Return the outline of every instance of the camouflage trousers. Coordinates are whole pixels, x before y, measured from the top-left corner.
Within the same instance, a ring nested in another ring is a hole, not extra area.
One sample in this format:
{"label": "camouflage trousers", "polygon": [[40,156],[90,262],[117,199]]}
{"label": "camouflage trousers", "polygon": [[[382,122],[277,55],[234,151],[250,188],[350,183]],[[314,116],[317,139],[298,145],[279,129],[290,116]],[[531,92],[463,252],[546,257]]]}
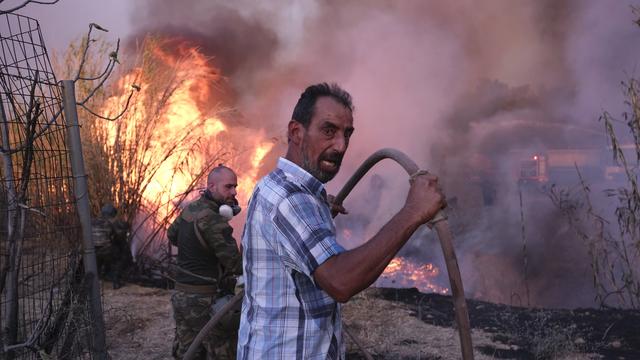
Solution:
{"label": "camouflage trousers", "polygon": [[118,248],[111,245],[109,246],[96,246],[96,257],[98,269],[98,273],[101,278],[112,281],[114,290],[124,285],[127,275],[128,268],[133,262],[129,247]]}
{"label": "camouflage trousers", "polygon": [[[173,345],[173,356],[177,359],[182,359],[193,341],[200,331],[210,319],[212,315],[212,304],[216,298],[211,296],[187,293],[180,291],[175,291],[171,299],[176,327],[175,337]],[[237,335],[237,329],[230,331],[217,327],[209,333],[200,346],[199,352],[195,359],[236,359]]]}

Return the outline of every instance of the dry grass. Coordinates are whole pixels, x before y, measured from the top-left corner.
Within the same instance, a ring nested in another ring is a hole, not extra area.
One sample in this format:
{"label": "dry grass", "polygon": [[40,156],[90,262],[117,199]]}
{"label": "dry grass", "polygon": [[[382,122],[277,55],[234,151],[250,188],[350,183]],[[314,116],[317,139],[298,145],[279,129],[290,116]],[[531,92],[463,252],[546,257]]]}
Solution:
{"label": "dry grass", "polygon": [[[577,189],[565,189],[552,187],[549,194],[553,202],[563,213],[571,226],[583,241],[589,253],[594,285],[599,303],[603,306],[623,307],[636,309],[640,308],[640,230],[640,187],[637,180],[640,167],[640,85],[637,80],[631,79],[625,86],[626,103],[629,107],[628,112],[623,115],[623,120],[614,119],[609,113],[604,113],[601,119],[605,125],[606,133],[612,146],[612,157],[623,170],[624,178],[617,188],[606,190],[615,211],[611,213],[601,213],[593,203],[591,189],[576,167],[582,185]],[[624,151],[630,144],[633,154]]]}
{"label": "dry grass", "polygon": [[170,297],[170,292],[166,290],[142,287],[135,285],[129,285],[117,290],[113,290],[110,283],[104,283],[103,289],[104,299],[104,312],[107,336],[107,348],[112,359],[132,360],[137,359],[172,359],[171,350],[174,333],[174,325],[171,312]]}
{"label": "dry grass", "polygon": [[[343,320],[355,336],[359,338],[368,351],[376,358],[393,359],[404,359],[408,358],[421,359],[459,359],[461,355],[459,338],[456,329],[431,325],[425,323],[412,315],[413,310],[403,303],[384,300],[375,297],[376,289],[371,288],[356,296],[343,307]],[[473,329],[472,336],[474,346],[488,345],[497,346],[502,346],[491,341],[490,335],[480,330]],[[358,348],[348,339],[347,346],[348,353],[359,353]],[[491,359],[485,355],[477,354],[475,359]]]}
{"label": "dry grass", "polygon": [[[405,303],[385,300],[376,296],[380,290],[371,288],[358,295],[343,306],[343,321],[348,325],[350,330],[376,359],[460,359],[460,347],[456,328],[435,326],[419,320],[415,315],[415,308]],[[174,332],[174,324],[171,312],[170,300],[171,292],[163,289],[147,288],[129,284],[118,290],[111,290],[111,283],[103,283],[104,302],[108,349],[112,359],[171,359],[171,348]],[[513,317],[514,331],[533,335],[530,346],[538,346],[540,359],[596,359],[598,355],[578,353],[576,343],[567,343],[575,340],[562,329],[554,329],[541,318],[534,323],[525,323]],[[515,334],[500,334],[473,329],[472,334],[475,351],[475,358],[479,360],[506,358],[482,354],[478,349],[483,347],[501,350],[518,350],[517,346],[494,341],[493,337],[509,338]],[[346,334],[347,354],[357,357],[361,352]],[[549,349],[556,349],[552,354]]]}

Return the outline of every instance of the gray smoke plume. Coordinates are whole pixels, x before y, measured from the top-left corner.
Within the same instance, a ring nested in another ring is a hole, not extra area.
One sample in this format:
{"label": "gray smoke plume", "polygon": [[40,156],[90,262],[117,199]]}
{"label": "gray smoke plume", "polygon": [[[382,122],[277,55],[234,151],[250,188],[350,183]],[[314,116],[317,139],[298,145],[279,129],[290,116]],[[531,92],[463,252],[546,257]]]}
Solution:
{"label": "gray smoke plume", "polygon": [[[605,136],[597,117],[605,108],[616,114],[621,111],[620,81],[634,72],[640,49],[634,41],[640,34],[628,5],[618,2],[563,0],[515,2],[509,0],[440,2],[430,1],[267,1],[149,0],[137,2],[136,19],[138,38],[150,33],[187,39],[199,45],[226,76],[230,103],[242,113],[244,122],[273,136],[282,136],[298,96],[307,85],[321,81],[338,82],[354,96],[356,131],[339,175],[328,187],[335,193],[367,155],[382,147],[397,147],[440,177],[451,203],[453,224],[457,234],[456,245],[468,294],[486,300],[526,304],[523,259],[527,257],[527,282],[531,306],[586,306],[593,301],[586,250],[544,194],[525,192],[521,208],[517,183],[521,158],[551,149],[606,148]],[[347,245],[352,248],[371,236],[402,205],[409,185],[397,166],[384,163],[358,187],[345,204],[352,211],[352,221],[339,221],[337,225],[358,224]],[[416,261],[432,261],[444,269],[437,240],[425,229],[404,248],[405,256],[420,254]],[[283,151],[283,146],[275,149],[263,166],[266,173]],[[521,211],[524,217],[527,252],[523,252]],[[367,205],[372,192],[378,192],[375,210]]]}

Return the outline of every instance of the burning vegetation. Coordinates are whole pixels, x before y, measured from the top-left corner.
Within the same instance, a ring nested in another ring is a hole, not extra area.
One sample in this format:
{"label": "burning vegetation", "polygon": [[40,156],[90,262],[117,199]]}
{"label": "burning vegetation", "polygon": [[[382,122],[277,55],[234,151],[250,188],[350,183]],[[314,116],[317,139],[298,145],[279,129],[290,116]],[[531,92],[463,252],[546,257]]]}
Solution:
{"label": "burning vegetation", "polygon": [[[91,113],[85,113],[83,131],[87,166],[91,181],[90,196],[94,207],[98,208],[105,203],[113,203],[121,212],[127,221],[134,224],[132,235],[134,254],[157,258],[167,251],[164,241],[164,230],[175,217],[183,201],[193,199],[202,187],[203,179],[211,168],[220,163],[230,166],[243,175],[239,178],[238,198],[241,203],[245,203],[259,175],[263,160],[278,141],[267,136],[265,129],[245,126],[238,113],[225,102],[225,80],[209,57],[205,56],[194,43],[174,38],[147,37],[130,56],[135,62],[125,63],[117,81],[95,99],[92,108],[101,110]],[[103,121],[118,116],[122,108],[128,109],[115,121]],[[131,96],[131,88],[138,90]]]}
{"label": "burning vegetation", "polygon": [[395,257],[389,264],[381,276],[376,282],[376,286],[381,287],[415,288],[422,292],[429,293],[449,294],[449,289],[438,285],[433,280],[439,275],[440,271],[437,267],[430,263],[424,264],[420,264],[403,257]]}

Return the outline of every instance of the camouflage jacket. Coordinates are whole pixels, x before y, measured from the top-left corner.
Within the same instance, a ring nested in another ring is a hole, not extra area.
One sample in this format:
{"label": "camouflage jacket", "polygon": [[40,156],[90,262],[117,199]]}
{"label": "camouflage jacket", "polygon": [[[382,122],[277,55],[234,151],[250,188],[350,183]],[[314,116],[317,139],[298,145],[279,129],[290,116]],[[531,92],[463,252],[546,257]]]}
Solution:
{"label": "camouflage jacket", "polygon": [[113,241],[114,235],[114,228],[112,222],[108,218],[102,217],[98,217],[92,220],[92,237],[94,244],[96,248],[103,248],[110,247]]}
{"label": "camouflage jacket", "polygon": [[113,218],[101,216],[98,216],[92,220],[92,235],[95,246],[105,246],[112,245],[115,243],[127,243],[129,234],[130,226],[127,222],[114,217]]}
{"label": "camouflage jacket", "polygon": [[[204,277],[216,279],[220,288],[225,289],[230,286],[232,292],[235,281],[234,279],[232,284],[228,283],[233,276],[242,274],[242,258],[232,234],[233,229],[229,224],[218,212],[219,204],[204,195],[189,204],[181,213],[168,229],[167,235],[171,243],[178,248],[176,280],[181,283],[193,285],[210,285],[210,281],[188,274],[192,273]],[[195,233],[194,222],[196,223],[199,232],[206,246],[202,244]]]}

